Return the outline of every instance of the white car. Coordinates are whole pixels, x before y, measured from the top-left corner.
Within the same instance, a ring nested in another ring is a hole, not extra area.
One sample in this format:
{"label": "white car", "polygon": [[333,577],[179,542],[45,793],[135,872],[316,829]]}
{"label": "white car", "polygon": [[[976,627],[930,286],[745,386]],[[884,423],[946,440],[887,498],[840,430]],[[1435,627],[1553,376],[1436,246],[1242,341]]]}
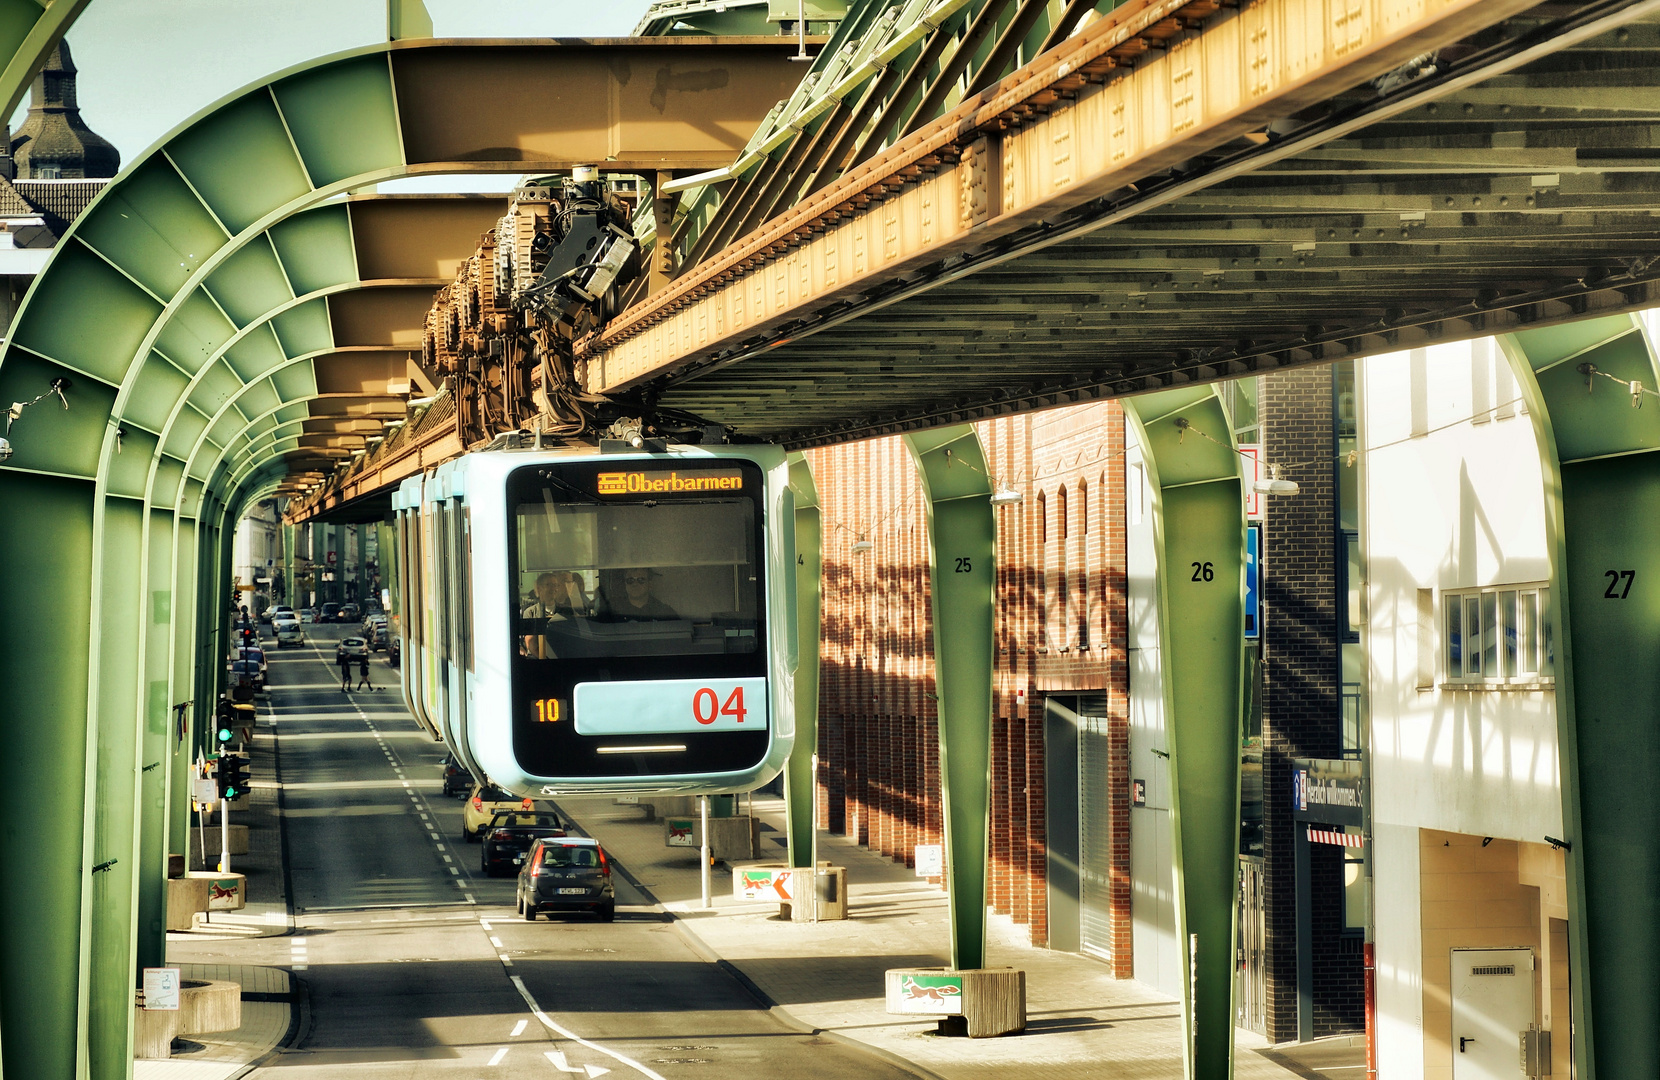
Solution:
{"label": "white car", "polygon": [[286,618],[278,618],[274,620],[273,627],[278,648],[285,648],[291,646],[303,646],[306,642],[305,636],[301,622],[296,618],[290,616]]}

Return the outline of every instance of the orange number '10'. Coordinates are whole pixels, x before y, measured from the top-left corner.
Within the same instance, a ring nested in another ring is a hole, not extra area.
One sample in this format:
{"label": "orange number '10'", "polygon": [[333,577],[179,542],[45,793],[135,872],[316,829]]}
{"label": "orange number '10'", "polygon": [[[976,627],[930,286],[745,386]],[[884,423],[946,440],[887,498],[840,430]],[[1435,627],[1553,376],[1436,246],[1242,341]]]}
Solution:
{"label": "orange number '10'", "polygon": [[747,715],[747,710],[744,703],[743,687],[739,686],[733,690],[724,703],[720,703],[718,695],[714,689],[706,687],[696,691],[693,698],[693,709],[694,717],[699,724],[710,725],[721,715],[734,717],[737,723],[743,723]]}
{"label": "orange number '10'", "polygon": [[557,722],[561,719],[561,703],[559,699],[538,699],[535,703],[537,714],[537,721],[546,723]]}

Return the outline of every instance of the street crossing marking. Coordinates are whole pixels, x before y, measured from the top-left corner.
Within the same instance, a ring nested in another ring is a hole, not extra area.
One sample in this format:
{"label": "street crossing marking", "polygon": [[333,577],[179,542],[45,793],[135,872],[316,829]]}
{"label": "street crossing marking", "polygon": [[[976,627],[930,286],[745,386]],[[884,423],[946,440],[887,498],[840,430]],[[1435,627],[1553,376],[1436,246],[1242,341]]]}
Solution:
{"label": "street crossing marking", "polygon": [[509,1047],[500,1047],[495,1053],[488,1062],[488,1066],[495,1066],[499,1065],[508,1052]]}
{"label": "street crossing marking", "polygon": [[528,1020],[520,1018],[515,1025],[511,1033],[511,1037],[516,1038],[522,1035],[528,1024]]}

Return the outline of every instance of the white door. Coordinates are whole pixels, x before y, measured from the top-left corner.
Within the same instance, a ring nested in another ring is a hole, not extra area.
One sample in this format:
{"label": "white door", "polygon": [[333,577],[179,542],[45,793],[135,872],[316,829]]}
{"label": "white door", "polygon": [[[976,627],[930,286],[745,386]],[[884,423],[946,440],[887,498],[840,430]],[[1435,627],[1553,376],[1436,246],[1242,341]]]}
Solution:
{"label": "white door", "polygon": [[1519,1036],[1534,1020],[1533,951],[1525,949],[1452,950],[1452,1038],[1453,1080],[1516,1080],[1522,1076],[1519,1052]]}

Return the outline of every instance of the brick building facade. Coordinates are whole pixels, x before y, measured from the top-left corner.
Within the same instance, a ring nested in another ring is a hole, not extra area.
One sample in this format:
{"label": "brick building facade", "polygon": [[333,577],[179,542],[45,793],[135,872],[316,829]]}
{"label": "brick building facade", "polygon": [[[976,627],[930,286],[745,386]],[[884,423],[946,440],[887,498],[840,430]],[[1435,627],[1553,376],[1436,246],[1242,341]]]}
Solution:
{"label": "brick building facade", "polygon": [[[1267,1037],[1276,1042],[1298,1038],[1295,858],[1291,758],[1336,758],[1342,755],[1334,424],[1332,368],[1320,365],[1264,376],[1259,396],[1264,460],[1298,464],[1293,476],[1301,489],[1295,497],[1272,500],[1264,516],[1262,611],[1263,850],[1265,875]],[[1313,981],[1313,1031],[1315,1038],[1363,1028],[1362,936],[1345,929],[1343,848],[1310,844]]]}
{"label": "brick building facade", "polygon": [[[998,508],[998,561],[992,750],[989,906],[1026,928],[1035,944],[1049,942],[1045,782],[1044,693],[1087,692],[1107,700],[1111,823],[1112,841],[1106,868],[1113,897],[1111,967],[1119,977],[1131,976],[1123,420],[1121,408],[1108,403],[986,421],[977,426],[996,480],[1021,492],[1021,504]],[[913,866],[915,845],[942,841],[926,517],[914,466],[901,438],[891,438],[810,451],[824,522],[824,585],[820,736],[820,825]],[[852,550],[863,539],[875,545],[866,552]]]}

